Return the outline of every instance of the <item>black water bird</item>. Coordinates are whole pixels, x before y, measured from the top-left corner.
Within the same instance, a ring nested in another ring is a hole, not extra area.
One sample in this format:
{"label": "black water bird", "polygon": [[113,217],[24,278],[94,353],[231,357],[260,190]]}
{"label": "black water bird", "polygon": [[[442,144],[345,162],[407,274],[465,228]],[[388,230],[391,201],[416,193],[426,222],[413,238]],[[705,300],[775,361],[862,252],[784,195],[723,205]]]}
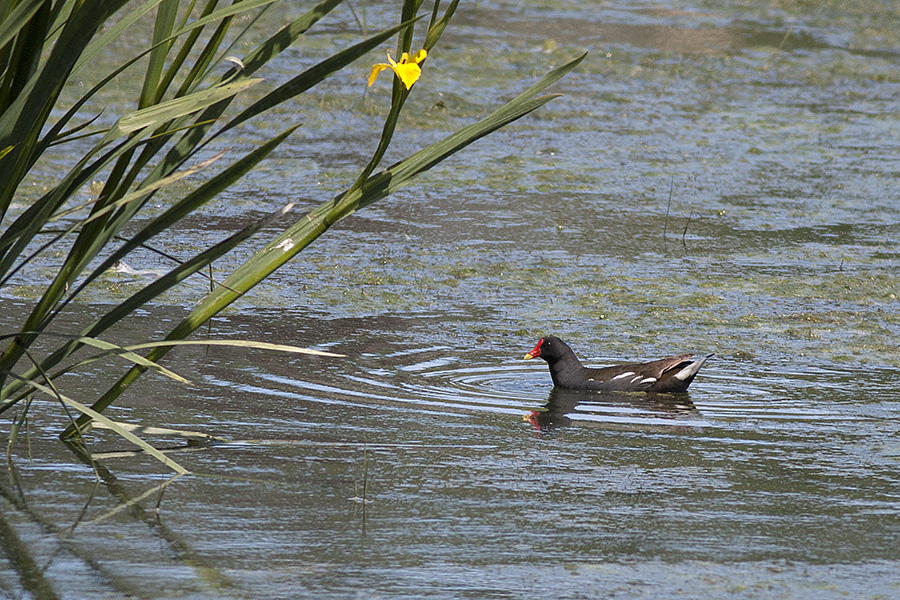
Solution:
{"label": "black water bird", "polygon": [[595,390],[629,392],[672,393],[686,392],[697,373],[710,355],[696,359],[694,354],[683,354],[643,363],[635,363],[599,368],[584,367],[570,347],[558,337],[547,336],[540,339],[534,349],[524,356],[525,360],[540,357],[548,363],[553,383],[557,388],[579,390]]}

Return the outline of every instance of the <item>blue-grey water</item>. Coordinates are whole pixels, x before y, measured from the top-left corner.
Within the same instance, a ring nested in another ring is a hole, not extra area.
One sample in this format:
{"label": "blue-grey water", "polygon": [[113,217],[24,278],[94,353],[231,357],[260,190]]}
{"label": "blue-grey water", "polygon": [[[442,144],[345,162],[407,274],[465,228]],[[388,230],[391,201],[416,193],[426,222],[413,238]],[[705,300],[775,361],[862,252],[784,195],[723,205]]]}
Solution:
{"label": "blue-grey water", "polygon": [[[0,486],[3,521],[61,598],[764,598],[900,598],[900,404],[896,390],[900,360],[900,170],[900,9],[891,2],[679,2],[586,3],[552,1],[465,2],[414,87],[390,162],[480,117],[554,67],[590,50],[584,64],[553,89],[565,96],[455,156],[397,194],[341,223],[199,334],[290,343],[343,353],[347,358],[315,358],[217,347],[175,350],[165,364],[194,383],[189,387],[147,374],[107,414],[118,421],[216,435],[216,443],[192,447],[170,433],[144,434],[192,472],[166,484],[167,471],[108,432],[95,430],[91,445],[106,470],[96,473],[55,439],[67,419],[57,404],[35,403]],[[303,126],[260,168],[166,240],[168,252],[185,254],[293,200],[301,213],[347,187],[372,150],[389,103],[387,77],[363,94],[368,61],[327,82],[284,110],[221,143],[238,153],[297,121]],[[561,335],[588,362],[599,365],[683,352],[714,353],[684,398],[554,393],[545,364],[521,359],[542,334]],[[344,6],[265,74],[269,87],[360,38],[357,18]],[[119,343],[161,335],[183,317],[208,284],[199,279],[115,331]],[[169,265],[149,252],[126,261],[136,273],[112,272],[93,301],[73,307],[67,323],[81,323]],[[122,371],[112,361],[60,381],[70,396],[89,401]],[[39,282],[37,277],[0,290],[5,330],[22,317]],[[0,596],[30,598],[13,547],[0,551]],[[393,22],[394,13],[377,2],[353,4],[370,31]],[[37,189],[73,158],[61,153],[34,177]],[[273,27],[306,6],[274,9]],[[216,263],[220,274],[237,264],[237,257]]]}

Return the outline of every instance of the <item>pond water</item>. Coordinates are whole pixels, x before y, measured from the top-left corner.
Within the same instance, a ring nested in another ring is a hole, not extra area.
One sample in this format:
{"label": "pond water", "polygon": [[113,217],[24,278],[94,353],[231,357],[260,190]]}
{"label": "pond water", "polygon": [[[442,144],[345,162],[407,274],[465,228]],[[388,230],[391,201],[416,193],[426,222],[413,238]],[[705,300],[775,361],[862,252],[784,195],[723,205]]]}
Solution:
{"label": "pond water", "polygon": [[[192,473],[170,481],[155,460],[132,456],[119,438],[98,429],[91,446],[105,470],[97,474],[55,439],[66,418],[50,403],[33,405],[27,444],[19,439],[0,490],[6,548],[0,555],[0,596],[31,597],[15,563],[27,554],[53,587],[42,597],[235,598],[900,598],[900,353],[900,178],[896,163],[900,141],[900,9],[891,2],[678,2],[585,3],[550,0],[464,3],[411,97],[393,161],[473,120],[550,69],[590,49],[588,60],[553,89],[566,95],[438,166],[407,189],[340,224],[201,333],[304,345],[347,355],[338,360],[219,348],[179,350],[165,363],[195,383],[191,388],[147,375],[107,413],[119,421],[209,434],[212,443],[188,446],[175,436],[146,433]],[[349,184],[372,146],[388,101],[386,81],[361,95],[367,68],[360,64],[357,78],[335,79],[283,112],[284,123],[261,123],[226,144],[245,149],[298,118],[304,126],[269,160],[169,241],[172,253],[220,236],[292,200],[309,209]],[[714,353],[684,397],[554,393],[545,363],[521,359],[541,335],[553,333],[567,340],[588,363],[601,365],[684,352]],[[358,35],[355,17],[344,7],[326,21],[327,31],[285,57],[267,77],[274,85]],[[206,284],[200,281],[118,330],[119,342],[157,336],[180,319]],[[74,307],[73,322],[123,298],[150,274],[111,273],[97,304]],[[69,396],[88,399],[119,373],[106,365],[64,382]],[[4,330],[26,310],[31,281],[2,291]],[[375,3],[353,5],[372,30],[389,23],[388,10]],[[149,254],[128,262],[137,272],[167,267]],[[272,12],[274,20],[302,10],[292,6]]]}

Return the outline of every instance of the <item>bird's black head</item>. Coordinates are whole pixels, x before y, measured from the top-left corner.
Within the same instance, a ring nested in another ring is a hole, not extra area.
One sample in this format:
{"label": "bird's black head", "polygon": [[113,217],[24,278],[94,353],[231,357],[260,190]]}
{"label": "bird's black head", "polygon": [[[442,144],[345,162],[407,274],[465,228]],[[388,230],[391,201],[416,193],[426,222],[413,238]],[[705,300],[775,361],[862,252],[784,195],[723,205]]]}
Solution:
{"label": "bird's black head", "polygon": [[547,336],[540,339],[534,349],[524,356],[525,360],[539,357],[552,364],[567,354],[572,354],[572,351],[562,340],[555,336]]}

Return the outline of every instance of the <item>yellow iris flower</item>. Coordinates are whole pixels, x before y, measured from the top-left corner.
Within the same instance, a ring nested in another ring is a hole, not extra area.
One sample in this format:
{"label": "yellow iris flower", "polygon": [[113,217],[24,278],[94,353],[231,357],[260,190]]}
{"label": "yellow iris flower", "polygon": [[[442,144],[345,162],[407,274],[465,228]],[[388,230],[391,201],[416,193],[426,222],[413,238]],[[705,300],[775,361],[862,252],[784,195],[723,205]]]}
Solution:
{"label": "yellow iris flower", "polygon": [[373,65],[371,72],[368,79],[368,86],[372,86],[380,72],[386,69],[391,69],[401,80],[408,91],[421,75],[421,69],[419,65],[426,58],[427,54],[426,50],[421,49],[411,57],[408,52],[403,53],[399,61],[395,62],[388,53],[387,57],[388,63],[380,63]]}

